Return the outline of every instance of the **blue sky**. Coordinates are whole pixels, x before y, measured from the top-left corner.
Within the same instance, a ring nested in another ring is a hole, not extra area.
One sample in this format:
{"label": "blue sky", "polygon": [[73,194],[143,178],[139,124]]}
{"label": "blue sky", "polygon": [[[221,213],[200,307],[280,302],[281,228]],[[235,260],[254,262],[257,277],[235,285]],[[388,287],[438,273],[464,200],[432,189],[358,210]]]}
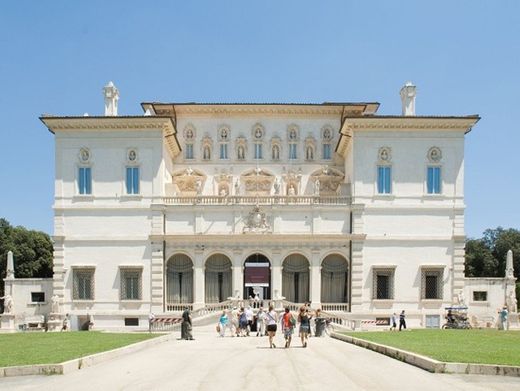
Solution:
{"label": "blue sky", "polygon": [[159,101],[270,102],[377,101],[381,103],[380,114],[400,114],[399,88],[409,79],[418,86],[417,114],[459,115],[478,114],[483,118],[466,138],[466,229],[468,236],[478,237],[485,228],[499,226],[520,228],[520,190],[519,161],[520,127],[516,118],[520,93],[520,1],[442,1],[428,2],[406,1],[203,1],[91,1],[85,2],[59,1],[16,1],[3,4],[0,13],[0,147],[0,217],[6,217],[11,223],[52,233],[54,156],[53,137],[37,118],[42,113],[69,115],[101,114],[103,109],[101,87],[112,79],[121,92],[120,114],[141,114],[140,101]]}

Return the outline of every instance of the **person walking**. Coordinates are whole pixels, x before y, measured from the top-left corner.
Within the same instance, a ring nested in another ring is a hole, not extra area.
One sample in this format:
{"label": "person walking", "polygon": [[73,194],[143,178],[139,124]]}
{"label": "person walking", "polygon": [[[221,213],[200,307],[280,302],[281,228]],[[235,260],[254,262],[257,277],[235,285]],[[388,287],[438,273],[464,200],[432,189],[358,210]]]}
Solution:
{"label": "person walking", "polygon": [[219,325],[218,323],[220,337],[224,337],[225,335],[225,331],[228,326],[229,320],[225,310],[223,312],[220,318],[219,319]]}
{"label": "person walking", "polygon": [[397,325],[397,316],[395,312],[394,312],[391,317],[390,320],[390,331],[396,331]]}
{"label": "person walking", "polygon": [[247,336],[249,336],[253,325],[254,315],[254,313],[251,307],[252,306],[248,306],[245,311],[247,322],[247,327],[246,332]]}
{"label": "person walking", "polygon": [[499,312],[501,327],[500,329],[503,330],[507,331],[509,327],[508,320],[508,311],[507,306],[504,306]]}
{"label": "person walking", "polygon": [[399,330],[400,332],[403,327],[406,331],[405,311],[405,310],[402,310],[399,317]]}
{"label": "person walking", "polygon": [[263,307],[260,307],[258,313],[257,311],[256,320],[256,329],[257,331],[256,336],[264,336],[265,334],[265,320],[266,314],[263,309]]}
{"label": "person walking", "polygon": [[192,320],[189,308],[187,307],[186,307],[182,315],[181,332],[181,339],[188,340],[194,340],[193,336],[192,335]]}
{"label": "person walking", "polygon": [[245,310],[243,306],[240,310],[239,317],[239,332],[240,336],[246,336],[247,329],[248,325],[247,315]]}
{"label": "person walking", "polygon": [[310,334],[310,321],[312,317],[309,313],[309,312],[306,306],[302,306],[300,310],[298,317],[298,321],[300,324],[300,336],[303,348],[307,348],[308,338]]}
{"label": "person walking", "polygon": [[277,329],[277,326],[278,316],[272,305],[270,305],[267,312],[265,317],[267,325],[267,332],[268,332],[270,348],[276,348],[276,346],[273,341],[274,337],[275,337]]}
{"label": "person walking", "polygon": [[237,308],[238,307],[233,307],[230,314],[230,327],[232,336],[239,336],[239,312]]}
{"label": "person walking", "polygon": [[289,348],[292,340],[292,336],[296,322],[296,321],[290,311],[289,307],[287,307],[286,306],[284,316],[283,314],[281,322],[282,326],[282,330],[284,334],[285,341],[285,348]]}

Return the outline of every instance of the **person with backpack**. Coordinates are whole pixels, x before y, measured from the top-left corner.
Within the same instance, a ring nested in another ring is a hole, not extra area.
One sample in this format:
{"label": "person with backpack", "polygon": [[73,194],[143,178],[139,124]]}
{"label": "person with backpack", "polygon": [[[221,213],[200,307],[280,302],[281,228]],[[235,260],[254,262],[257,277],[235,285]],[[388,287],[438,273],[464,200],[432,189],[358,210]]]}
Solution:
{"label": "person with backpack", "polygon": [[302,345],[305,349],[307,346],[308,341],[308,337],[310,334],[310,321],[312,317],[309,313],[309,312],[306,306],[302,306],[300,309],[299,315],[298,316],[298,320],[300,324],[300,336],[302,344]]}
{"label": "person with backpack", "polygon": [[285,341],[285,348],[289,348],[291,343],[293,331],[296,324],[296,320],[292,314],[291,313],[289,307],[287,307],[286,306],[284,316],[283,314],[281,322],[282,324],[282,330],[284,334]]}

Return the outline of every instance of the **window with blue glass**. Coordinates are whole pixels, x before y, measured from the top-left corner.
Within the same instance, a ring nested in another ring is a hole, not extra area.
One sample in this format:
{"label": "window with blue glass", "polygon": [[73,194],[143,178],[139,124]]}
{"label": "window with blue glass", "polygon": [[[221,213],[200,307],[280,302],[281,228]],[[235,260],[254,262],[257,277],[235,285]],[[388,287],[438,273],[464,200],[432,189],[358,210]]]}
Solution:
{"label": "window with blue glass", "polygon": [[391,166],[378,166],[377,173],[377,183],[378,193],[381,194],[390,194],[391,192]]}
{"label": "window with blue glass", "polygon": [[126,170],[126,188],[127,194],[139,194],[139,167],[127,167]]}
{"label": "window with blue glass", "polygon": [[254,158],[257,159],[263,159],[262,143],[255,143],[255,147],[254,152],[255,150]]}
{"label": "window with blue glass", "polygon": [[297,145],[293,143],[289,144],[289,159],[294,160],[298,159],[297,158]]}
{"label": "window with blue glass", "polygon": [[228,159],[228,144],[226,143],[221,143],[220,146],[220,159]]}
{"label": "window with blue glass", "polygon": [[441,192],[441,167],[431,166],[427,168],[427,193],[430,194],[440,194]]}
{"label": "window with blue glass", "polygon": [[89,167],[80,167],[79,170],[78,178],[78,182],[79,194],[90,194],[92,193],[91,178],[91,168]]}
{"label": "window with blue glass", "polygon": [[185,154],[185,158],[188,159],[192,159],[194,158],[193,149],[193,144],[186,144]]}
{"label": "window with blue glass", "polygon": [[323,159],[329,160],[330,158],[331,160],[331,144],[327,143],[323,144]]}

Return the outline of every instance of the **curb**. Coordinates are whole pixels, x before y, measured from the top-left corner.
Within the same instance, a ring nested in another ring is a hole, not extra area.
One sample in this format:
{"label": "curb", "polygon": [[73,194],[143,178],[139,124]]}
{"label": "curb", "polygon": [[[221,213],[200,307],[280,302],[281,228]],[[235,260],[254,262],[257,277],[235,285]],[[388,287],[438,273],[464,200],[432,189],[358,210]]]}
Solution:
{"label": "curb", "polygon": [[406,363],[434,373],[459,374],[499,375],[506,376],[520,377],[520,366],[514,366],[487,364],[463,363],[442,362],[431,358],[410,352],[392,347],[375,343],[350,336],[333,332],[330,337],[383,354]]}
{"label": "curb", "polygon": [[107,361],[121,356],[125,354],[132,353],[157,344],[169,341],[177,338],[172,334],[168,334],[163,336],[153,338],[111,350],[90,355],[55,364],[44,364],[20,366],[0,367],[0,378],[18,376],[43,375],[66,374]]}

